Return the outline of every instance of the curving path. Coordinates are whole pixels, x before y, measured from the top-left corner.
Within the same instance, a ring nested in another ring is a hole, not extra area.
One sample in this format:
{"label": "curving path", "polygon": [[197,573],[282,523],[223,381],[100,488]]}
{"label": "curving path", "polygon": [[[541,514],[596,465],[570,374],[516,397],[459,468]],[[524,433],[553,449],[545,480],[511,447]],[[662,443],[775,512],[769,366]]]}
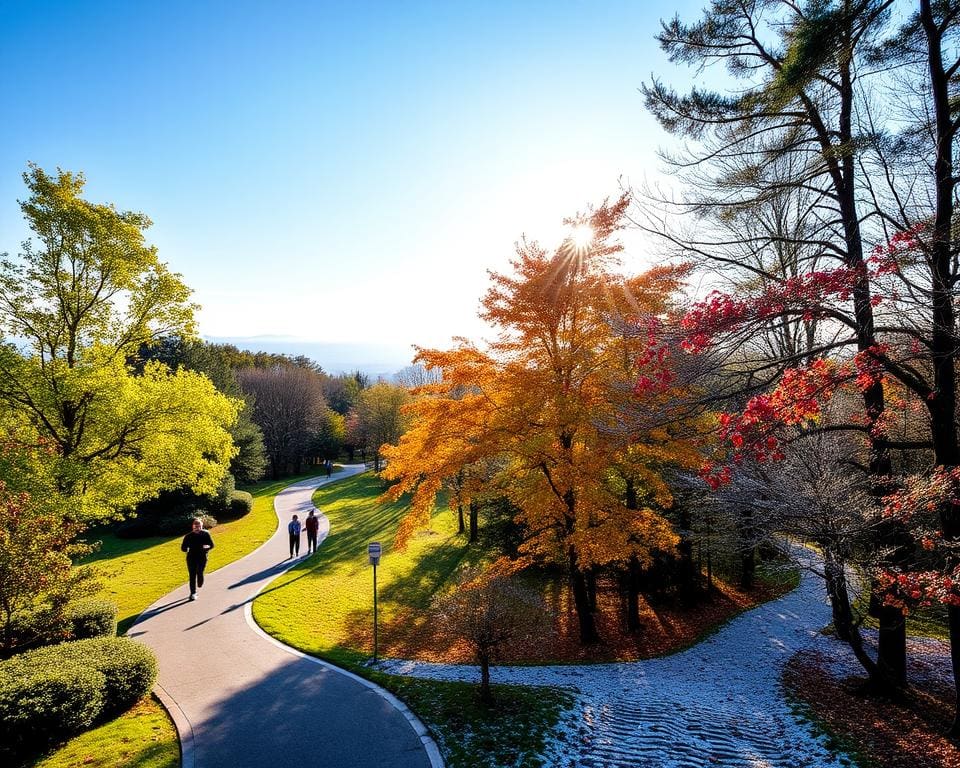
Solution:
{"label": "curving path", "polygon": [[[843,756],[835,754],[794,717],[780,689],[779,677],[783,664],[798,650],[818,647],[842,658],[843,646],[818,631],[832,620],[823,590],[814,576],[805,572],[800,586],[788,595],[739,616],[706,641],[676,655],[639,662],[596,665],[492,668],[491,681],[524,685],[549,685],[573,688],[579,693],[576,706],[545,754],[545,765],[567,768],[713,768],[837,768],[851,764]],[[447,680],[478,680],[479,674],[475,667],[386,660],[380,668],[392,673]]]}
{"label": "curving path", "polygon": [[[189,602],[186,584],[148,607],[127,634],[154,649],[159,661],[158,695],[172,715],[181,738],[184,768],[271,768],[288,765],[334,768],[442,768],[439,752],[420,722],[391,694],[361,678],[281,645],[258,629],[250,616],[250,602],[272,579],[299,561],[285,559],[288,553],[286,523],[294,512],[305,518],[314,489],[329,479],[313,478],[289,487],[276,496],[275,507],[281,523],[273,537],[253,553],[208,575],[196,602]],[[363,465],[347,467],[332,480],[362,471]],[[329,522],[321,515],[321,539],[329,533]]]}

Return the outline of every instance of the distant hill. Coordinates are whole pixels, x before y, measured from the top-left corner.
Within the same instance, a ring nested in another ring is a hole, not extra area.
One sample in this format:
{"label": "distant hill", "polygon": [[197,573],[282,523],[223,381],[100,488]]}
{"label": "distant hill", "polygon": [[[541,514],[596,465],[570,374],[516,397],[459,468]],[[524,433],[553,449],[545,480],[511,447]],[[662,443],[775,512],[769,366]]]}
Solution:
{"label": "distant hill", "polygon": [[232,344],[242,350],[259,351],[291,355],[305,355],[320,364],[325,372],[333,374],[358,370],[374,378],[381,377],[389,378],[397,371],[410,364],[413,356],[412,346],[406,348],[395,345],[330,343],[315,342],[279,336],[229,337],[203,336],[205,340],[212,343]]}

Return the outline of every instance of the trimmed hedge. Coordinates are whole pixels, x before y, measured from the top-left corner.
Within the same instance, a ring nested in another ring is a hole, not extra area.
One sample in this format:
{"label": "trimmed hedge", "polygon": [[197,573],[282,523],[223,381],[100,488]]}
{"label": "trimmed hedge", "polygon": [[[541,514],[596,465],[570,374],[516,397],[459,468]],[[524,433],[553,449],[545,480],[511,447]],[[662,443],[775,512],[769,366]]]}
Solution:
{"label": "trimmed hedge", "polygon": [[150,691],[156,678],[157,664],[153,653],[145,646],[127,638],[111,637],[99,637],[38,649],[25,655],[41,658],[47,655],[51,660],[58,659],[87,666],[105,675],[105,690],[104,711],[112,714],[127,709]]}
{"label": "trimmed hedge", "polygon": [[50,646],[21,654],[0,664],[0,754],[4,748],[13,753],[40,749],[87,728],[99,717],[115,715],[127,709],[150,691],[156,678],[157,663],[150,649],[128,638],[98,637]]}
{"label": "trimmed hedge", "polygon": [[112,637],[116,634],[118,609],[116,605],[108,601],[100,599],[89,599],[79,601],[68,608],[67,617],[70,623],[70,629],[71,639],[77,640],[100,637]]}
{"label": "trimmed hedge", "polygon": [[0,664],[0,753],[20,754],[40,749],[88,728],[103,711],[106,685],[105,675],[88,665],[73,660],[51,657],[39,659],[30,658],[34,652],[30,652]]}
{"label": "trimmed hedge", "polygon": [[71,639],[70,621],[65,617],[62,609],[58,610],[48,605],[41,607],[17,612],[12,618],[11,630],[13,641],[11,652],[17,654],[41,646],[65,641]]}

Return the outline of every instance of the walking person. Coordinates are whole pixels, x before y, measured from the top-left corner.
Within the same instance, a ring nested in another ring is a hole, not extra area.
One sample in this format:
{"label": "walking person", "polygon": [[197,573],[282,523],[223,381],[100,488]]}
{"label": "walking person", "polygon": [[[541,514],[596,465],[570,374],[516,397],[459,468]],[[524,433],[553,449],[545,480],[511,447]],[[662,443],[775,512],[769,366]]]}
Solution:
{"label": "walking person", "polygon": [[197,599],[197,589],[203,586],[204,580],[204,572],[207,561],[207,554],[214,546],[213,540],[208,531],[203,529],[203,521],[199,518],[194,518],[191,524],[192,530],[184,536],[181,546],[181,550],[186,553],[186,561],[189,577],[190,595],[189,599],[193,601]]}
{"label": "walking person", "polygon": [[294,514],[291,521],[288,526],[290,553],[289,557],[299,556],[300,538],[302,526],[299,520],[298,515]]}
{"label": "walking person", "polygon": [[333,463],[331,459],[328,458],[325,462],[325,467],[326,475],[328,478],[331,476]]}
{"label": "walking person", "polygon": [[308,555],[314,553],[317,548],[317,544],[319,524],[319,518],[315,514],[315,510],[311,510],[304,522],[304,526],[306,530],[307,536]]}

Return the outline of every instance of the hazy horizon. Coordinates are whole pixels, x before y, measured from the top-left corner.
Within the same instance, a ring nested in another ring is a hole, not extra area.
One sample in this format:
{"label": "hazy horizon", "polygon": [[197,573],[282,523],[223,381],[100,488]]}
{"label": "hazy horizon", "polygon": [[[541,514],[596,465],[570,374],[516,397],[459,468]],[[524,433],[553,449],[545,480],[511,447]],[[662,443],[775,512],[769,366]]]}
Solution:
{"label": "hazy horizon", "polygon": [[334,375],[359,371],[374,378],[383,377],[388,379],[405,367],[411,364],[414,353],[412,345],[406,349],[401,345],[393,344],[335,342],[320,342],[291,336],[266,334],[257,336],[202,336],[204,340],[211,343],[231,344],[242,350],[283,354],[294,356],[303,355],[318,363],[326,373]]}

